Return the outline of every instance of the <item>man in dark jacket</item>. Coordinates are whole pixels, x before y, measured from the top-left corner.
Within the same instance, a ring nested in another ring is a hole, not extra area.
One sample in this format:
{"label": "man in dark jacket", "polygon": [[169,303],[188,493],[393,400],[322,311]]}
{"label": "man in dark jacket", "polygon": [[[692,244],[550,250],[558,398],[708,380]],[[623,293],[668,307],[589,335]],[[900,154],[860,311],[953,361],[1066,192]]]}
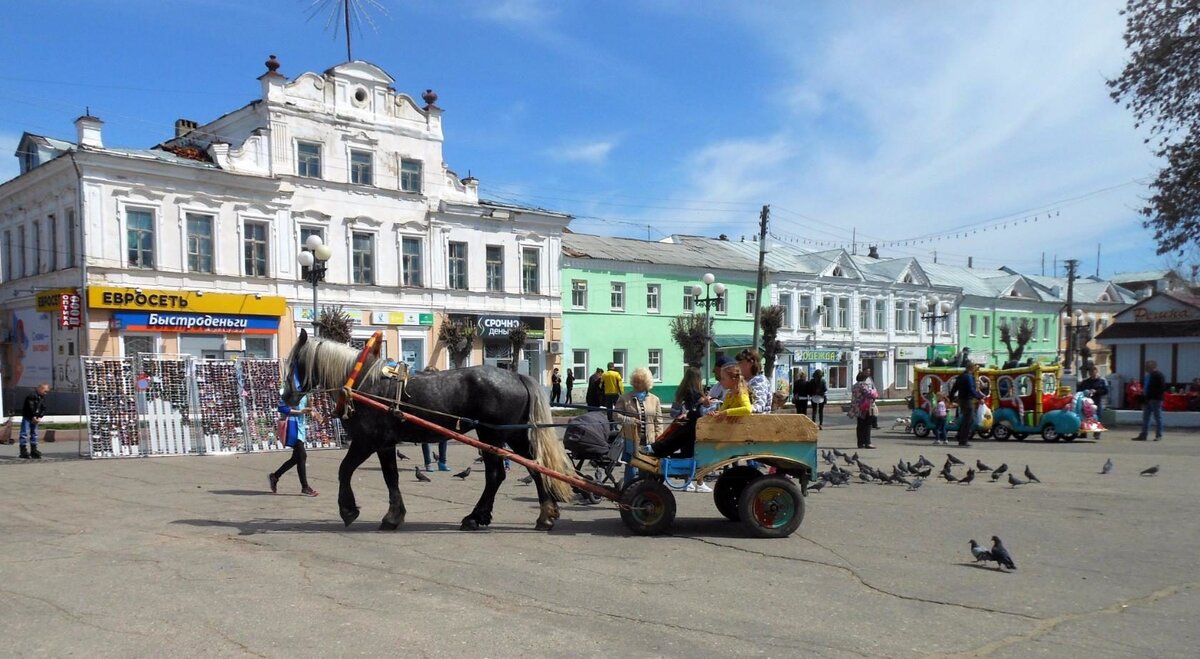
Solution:
{"label": "man in dark jacket", "polygon": [[975,428],[975,401],[983,398],[983,394],[976,387],[975,365],[967,361],[965,365],[964,372],[956,378],[949,393],[949,397],[957,401],[959,416],[959,425],[956,438],[959,446],[968,447]]}
{"label": "man in dark jacket", "polygon": [[585,399],[586,405],[590,407],[600,407],[603,402],[603,393],[601,387],[601,377],[603,373],[603,369],[597,368],[594,373],[589,379]]}
{"label": "man in dark jacket", "polygon": [[1156,361],[1148,360],[1145,365],[1146,372],[1143,379],[1142,429],[1140,434],[1132,439],[1136,441],[1146,441],[1151,417],[1153,415],[1156,425],[1155,441],[1161,440],[1163,433],[1162,410],[1166,385],[1164,375],[1158,370]]}
{"label": "man in dark jacket", "polygon": [[40,459],[42,456],[37,447],[38,438],[37,427],[46,413],[44,399],[50,388],[49,384],[44,383],[38,385],[34,391],[25,399],[22,411],[22,418],[19,437],[19,444],[20,458],[29,459]]}
{"label": "man in dark jacket", "polygon": [[[1086,393],[1092,400],[1096,407],[1096,417],[1099,421],[1103,406],[1104,399],[1108,394],[1108,386],[1106,380],[1098,376],[1098,369],[1093,366],[1089,372],[1089,377],[1079,382],[1077,386],[1077,391]],[[1097,432],[1092,434],[1094,439],[1099,439],[1099,433]]]}

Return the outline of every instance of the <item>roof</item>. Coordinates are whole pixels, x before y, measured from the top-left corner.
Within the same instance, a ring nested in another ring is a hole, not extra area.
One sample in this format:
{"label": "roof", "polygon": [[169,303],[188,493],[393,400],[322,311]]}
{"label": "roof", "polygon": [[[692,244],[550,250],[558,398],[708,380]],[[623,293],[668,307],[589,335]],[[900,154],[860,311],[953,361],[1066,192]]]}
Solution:
{"label": "roof", "polygon": [[73,149],[76,145],[72,142],[26,132],[24,137],[29,140],[48,148],[60,151],[67,151]]}
{"label": "roof", "polygon": [[1117,273],[1112,276],[1111,281],[1119,284],[1155,281],[1168,278],[1183,279],[1171,269],[1160,270]]}
{"label": "roof", "polygon": [[1161,338],[1194,337],[1200,336],[1200,320],[1178,322],[1123,322],[1113,323],[1097,334],[1095,338],[1100,341],[1118,339],[1154,339]]}
{"label": "roof", "polygon": [[728,242],[709,239],[688,239],[681,242],[657,242],[626,238],[620,238],[574,233],[564,233],[562,237],[562,248],[564,255],[575,258],[634,262],[665,265],[679,265],[706,268],[747,271],[751,274],[757,270],[757,257],[752,261],[737,250],[729,249]]}
{"label": "roof", "polygon": [[518,212],[533,213],[568,218],[573,217],[572,215],[559,211],[555,211],[538,207],[523,206],[510,203],[481,199],[479,202],[480,206],[501,209],[510,210]]}

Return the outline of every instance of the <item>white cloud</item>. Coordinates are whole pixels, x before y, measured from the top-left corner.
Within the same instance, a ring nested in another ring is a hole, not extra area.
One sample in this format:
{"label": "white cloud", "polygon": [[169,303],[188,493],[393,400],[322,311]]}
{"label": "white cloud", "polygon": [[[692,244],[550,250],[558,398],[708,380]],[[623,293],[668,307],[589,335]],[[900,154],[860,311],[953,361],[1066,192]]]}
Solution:
{"label": "white cloud", "polygon": [[556,160],[568,162],[576,162],[597,165],[605,163],[616,144],[614,140],[596,140],[594,141],[578,142],[561,145],[546,151],[547,156]]}
{"label": "white cloud", "polygon": [[478,15],[486,19],[517,27],[542,27],[557,14],[557,7],[542,0],[502,0],[497,2],[481,3],[476,5]]}

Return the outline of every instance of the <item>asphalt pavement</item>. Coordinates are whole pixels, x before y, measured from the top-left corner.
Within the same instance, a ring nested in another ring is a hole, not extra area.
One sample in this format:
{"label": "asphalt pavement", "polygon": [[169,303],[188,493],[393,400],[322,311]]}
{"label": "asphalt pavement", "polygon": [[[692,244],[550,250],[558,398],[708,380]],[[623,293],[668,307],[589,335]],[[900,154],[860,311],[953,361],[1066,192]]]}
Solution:
{"label": "asphalt pavement", "polygon": [[[284,476],[278,495],[268,493],[266,475],[287,457],[283,454],[104,460],[76,459],[74,443],[43,444],[44,461],[19,461],[15,445],[0,446],[0,552],[0,626],[7,656],[453,656],[457,657],[666,656],[1192,656],[1200,642],[1200,572],[1195,564],[1200,525],[1194,507],[1200,492],[1200,434],[1171,432],[1163,442],[1130,442],[1131,432],[1115,431],[1104,439],[1067,444],[978,442],[969,449],[934,447],[909,435],[889,432],[886,414],[872,450],[859,455],[878,468],[923,454],[940,467],[948,451],[970,463],[1006,464],[1019,475],[1027,464],[1045,483],[1016,487],[979,479],[967,486],[932,480],[915,493],[896,486],[857,483],[809,495],[805,522],[794,536],[780,540],[751,539],[716,512],[709,494],[681,493],[673,536],[630,537],[612,504],[568,505],[553,533],[535,532],[535,492],[512,475],[500,489],[492,529],[474,534],[457,530],[484,484],[476,472],[463,483],[437,472],[428,485],[415,482],[409,461],[400,480],[409,516],[399,532],[376,531],[387,497],[377,466],[368,461],[353,478],[363,516],[347,529],[338,518],[335,498],[339,450],[311,451],[308,471],[319,498],[301,497],[295,473]],[[992,534],[1001,536],[1019,567],[1012,573],[973,563],[967,544],[972,537],[988,545]],[[853,451],[853,431],[833,413],[820,444]],[[466,467],[476,455],[470,448],[451,446],[451,467]],[[1159,476],[1139,477],[1138,471],[1161,464]],[[1098,475],[1107,457],[1116,463],[1113,474]]]}

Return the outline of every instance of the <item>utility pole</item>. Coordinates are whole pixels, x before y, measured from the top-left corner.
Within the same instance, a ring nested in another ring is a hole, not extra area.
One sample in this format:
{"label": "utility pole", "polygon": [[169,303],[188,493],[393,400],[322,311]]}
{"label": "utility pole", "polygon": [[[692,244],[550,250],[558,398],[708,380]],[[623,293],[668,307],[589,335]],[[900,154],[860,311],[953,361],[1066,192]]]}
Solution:
{"label": "utility pole", "polygon": [[1063,326],[1067,344],[1064,368],[1064,374],[1073,373],[1074,348],[1075,339],[1073,307],[1073,289],[1078,263],[1078,259],[1067,259],[1064,261],[1067,271],[1068,282],[1066,304],[1066,320],[1059,319]]}
{"label": "utility pole", "polygon": [[760,326],[762,303],[762,297],[765,275],[765,263],[766,245],[765,240],[767,233],[769,214],[769,205],[764,205],[760,214],[759,255],[756,291],[752,343],[752,348],[759,349]]}

